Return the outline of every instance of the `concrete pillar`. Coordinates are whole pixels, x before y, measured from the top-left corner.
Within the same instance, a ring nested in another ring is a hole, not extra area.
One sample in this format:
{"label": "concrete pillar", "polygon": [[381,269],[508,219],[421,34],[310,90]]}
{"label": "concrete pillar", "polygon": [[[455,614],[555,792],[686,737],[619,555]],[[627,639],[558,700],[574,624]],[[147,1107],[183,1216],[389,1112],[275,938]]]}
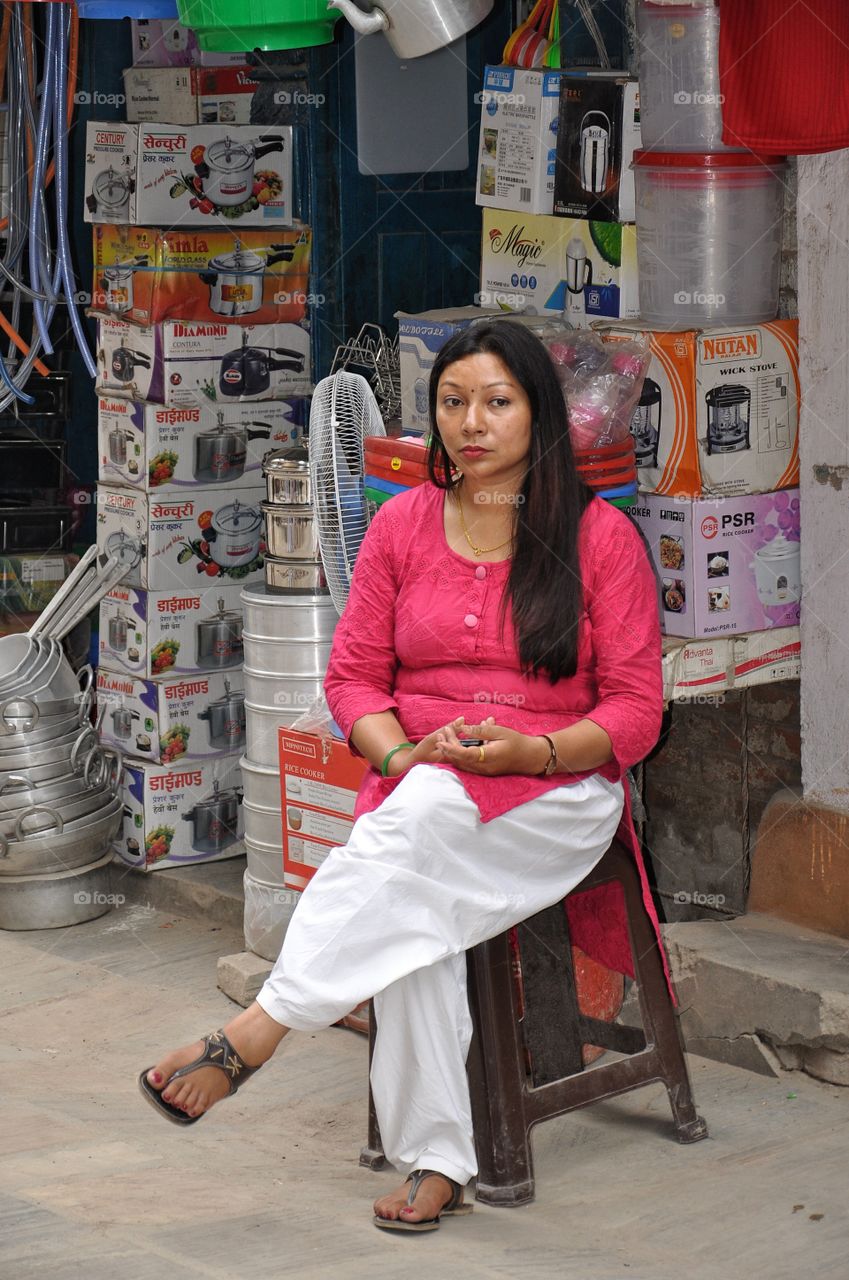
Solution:
{"label": "concrete pillar", "polygon": [[849,813],[849,197],[849,150],[800,158],[798,168],[798,310],[800,326],[802,408],[800,426],[801,547],[803,587],[801,705],[803,791],[806,801]]}

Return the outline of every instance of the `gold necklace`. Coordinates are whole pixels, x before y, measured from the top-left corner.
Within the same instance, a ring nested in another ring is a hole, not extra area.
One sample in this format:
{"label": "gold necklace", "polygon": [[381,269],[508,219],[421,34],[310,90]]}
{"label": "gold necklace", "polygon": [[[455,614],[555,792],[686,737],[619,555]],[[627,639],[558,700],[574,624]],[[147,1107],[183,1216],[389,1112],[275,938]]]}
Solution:
{"label": "gold necklace", "polygon": [[469,534],[464,517],[462,499],[458,491],[457,499],[461,523],[465,538],[470,548],[477,557],[500,549],[513,541],[514,535],[512,532],[508,539],[494,547],[484,548],[476,546]]}

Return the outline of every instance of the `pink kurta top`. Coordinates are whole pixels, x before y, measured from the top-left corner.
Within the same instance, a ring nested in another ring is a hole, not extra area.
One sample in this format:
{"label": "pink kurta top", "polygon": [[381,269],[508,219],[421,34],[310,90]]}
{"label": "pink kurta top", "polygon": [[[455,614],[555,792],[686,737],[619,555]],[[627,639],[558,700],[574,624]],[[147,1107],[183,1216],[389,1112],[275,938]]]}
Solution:
{"label": "pink kurta top", "polygon": [[[581,520],[579,552],[584,598],[576,675],[554,683],[521,673],[509,609],[500,628],[500,606],[511,562],[477,563],[451,550],[445,538],[443,520],[444,491],[427,483],[389,500],[376,514],[358,554],[348,603],[336,630],[325,683],[328,706],[347,739],[359,717],[392,709],[413,743],[462,714],[471,725],[492,714],[497,723],[527,733],[553,732],[588,717],[609,733],[615,758],[596,772],[613,781],[647,755],[658,738],[662,707],[661,642],[653,574],[638,534],[626,516],[599,498],[591,501]],[[632,972],[620,891],[614,886],[575,896],[569,907],[574,941],[597,960],[623,972]],[[456,774],[486,822],[546,792],[597,771],[543,778],[521,775],[483,776],[438,764]],[[355,815],[375,809],[399,781],[369,769],[360,788]],[[644,899],[657,923],[627,805],[622,833],[633,847],[644,883]]]}

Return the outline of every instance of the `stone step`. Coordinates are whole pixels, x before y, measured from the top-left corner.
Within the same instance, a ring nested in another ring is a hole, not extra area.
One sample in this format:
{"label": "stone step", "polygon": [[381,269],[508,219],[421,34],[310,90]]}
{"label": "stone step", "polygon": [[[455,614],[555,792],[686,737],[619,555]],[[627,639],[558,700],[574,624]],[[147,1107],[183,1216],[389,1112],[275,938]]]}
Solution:
{"label": "stone step", "polygon": [[153,907],[175,915],[201,918],[210,923],[242,931],[244,906],[243,879],[246,866],[245,856],[192,866],[167,868],[151,872],[139,872],[115,860],[113,874],[113,892],[124,894],[128,902]]}

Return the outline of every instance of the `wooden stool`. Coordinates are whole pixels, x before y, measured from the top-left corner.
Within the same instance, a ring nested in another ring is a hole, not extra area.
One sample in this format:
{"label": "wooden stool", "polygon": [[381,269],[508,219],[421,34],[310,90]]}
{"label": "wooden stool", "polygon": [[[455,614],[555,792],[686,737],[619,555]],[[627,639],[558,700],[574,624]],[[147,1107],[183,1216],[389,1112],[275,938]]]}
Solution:
{"label": "wooden stool", "polygon": [[[582,1016],[576,997],[568,924],[562,901],[518,925],[525,1008],[521,1021],[508,932],[467,951],[468,989],[474,1032],[467,1065],[478,1162],[476,1198],[485,1203],[511,1207],[534,1198],[534,1177],[529,1135],[534,1124],[658,1080],[667,1087],[678,1141],[689,1144],[707,1136],[705,1121],[696,1113],[678,1026],[653,925],[643,902],[639,875],[631,852],[616,838],[596,867],[574,892],[583,891],[613,880],[622,884],[643,1030]],[[378,1169],[385,1163],[370,1090],[368,1144],[362,1151],[359,1164]],[[581,1044],[596,1045],[629,1056],[583,1070]],[[376,1022],[372,1016],[370,1046],[373,1050]],[[531,1055],[531,1079],[526,1070],[526,1051]]]}

